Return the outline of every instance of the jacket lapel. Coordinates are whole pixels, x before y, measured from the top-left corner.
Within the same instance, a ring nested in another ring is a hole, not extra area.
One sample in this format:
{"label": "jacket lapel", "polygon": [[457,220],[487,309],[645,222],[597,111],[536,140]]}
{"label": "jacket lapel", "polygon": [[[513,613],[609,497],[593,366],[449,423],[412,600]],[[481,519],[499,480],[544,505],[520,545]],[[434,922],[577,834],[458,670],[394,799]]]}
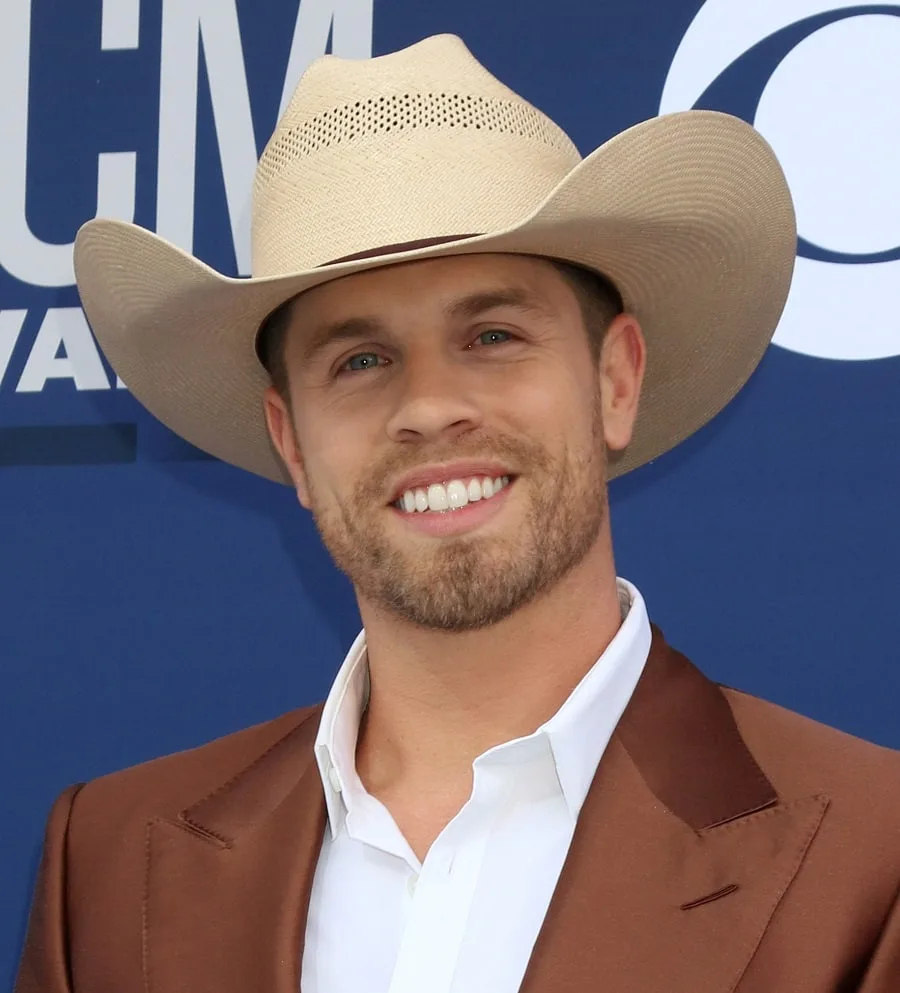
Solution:
{"label": "jacket lapel", "polygon": [[826,811],[827,797],[813,796],[787,802],[780,799],[742,740],[725,695],[655,632],[645,672],[600,765],[578,821],[570,851],[523,981],[521,993],[565,993],[603,988],[604,993],[641,993],[662,989],[669,993],[724,993],[736,988],[775,910],[794,877]]}
{"label": "jacket lapel", "polygon": [[[521,987],[521,993],[564,993],[601,988],[607,993],[639,993],[664,989],[669,993],[724,993],[736,988],[778,904],[796,874],[828,805],[825,796],[781,800],[744,744],[723,693],[655,633],[646,669],[601,763],[581,813],[570,850]],[[319,708],[237,777],[172,820],[157,819],[148,823],[144,907],[144,978],[146,993],[244,993],[249,989],[297,993],[308,903],[325,824],[324,797],[312,749],[321,713]]]}
{"label": "jacket lapel", "polygon": [[156,819],[148,824],[146,850],[146,887],[144,899],[144,980],[146,993],[245,993],[249,990],[297,993],[307,908],[325,821],[324,796],[312,750],[321,712],[319,708],[236,778],[171,820]]}

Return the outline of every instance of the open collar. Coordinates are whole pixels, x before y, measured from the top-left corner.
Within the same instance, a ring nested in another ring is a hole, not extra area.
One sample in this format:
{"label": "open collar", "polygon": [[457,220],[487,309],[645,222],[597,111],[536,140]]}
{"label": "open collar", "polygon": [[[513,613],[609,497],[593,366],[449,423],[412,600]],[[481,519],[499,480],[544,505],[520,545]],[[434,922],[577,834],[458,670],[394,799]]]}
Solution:
{"label": "open collar", "polygon": [[[641,675],[650,649],[651,631],[645,603],[637,588],[625,580],[616,580],[623,621],[609,644],[556,713],[527,738],[547,737],[560,787],[573,822],[579,813],[601,757]],[[368,699],[369,685],[365,631],[361,631],[348,651],[326,699],[315,744],[315,753],[323,788],[331,835],[339,831],[349,808],[364,790],[355,771],[355,754],[359,724]],[[515,746],[514,741],[497,747]]]}
{"label": "open collar", "polygon": [[[828,805],[825,796],[781,798],[744,743],[724,694],[655,632],[646,668],[602,759],[583,806],[569,853],[526,972],[521,993],[564,993],[595,988],[601,967],[606,993],[729,991],[735,989],[778,903],[797,872]],[[249,757],[245,770],[171,819],[155,818],[147,826],[144,910],[144,976],[147,993],[243,993],[248,988],[297,993],[310,892],[325,825],[325,802],[313,748],[321,710],[315,710],[263,755]]]}

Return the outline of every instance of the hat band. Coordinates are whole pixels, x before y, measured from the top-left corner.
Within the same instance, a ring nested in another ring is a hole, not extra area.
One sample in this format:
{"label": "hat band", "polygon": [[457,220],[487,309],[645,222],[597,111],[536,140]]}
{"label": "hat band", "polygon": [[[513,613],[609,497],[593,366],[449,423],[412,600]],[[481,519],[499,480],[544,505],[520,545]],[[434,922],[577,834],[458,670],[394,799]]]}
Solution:
{"label": "hat band", "polygon": [[382,246],[345,256],[320,264],[317,268],[349,262],[363,260],[383,255],[398,254],[408,251],[414,251],[442,244],[466,239],[479,236],[481,232],[449,236],[441,236]]}
{"label": "hat band", "polygon": [[[348,262],[357,261],[384,255],[397,254],[408,251],[412,251],[445,243],[453,242],[477,236],[475,233],[450,236],[442,236],[383,246],[346,256],[320,264],[317,268]],[[257,331],[255,342],[255,351],[260,362],[268,370],[266,330],[273,313],[280,311],[285,304],[281,304],[262,321]]]}

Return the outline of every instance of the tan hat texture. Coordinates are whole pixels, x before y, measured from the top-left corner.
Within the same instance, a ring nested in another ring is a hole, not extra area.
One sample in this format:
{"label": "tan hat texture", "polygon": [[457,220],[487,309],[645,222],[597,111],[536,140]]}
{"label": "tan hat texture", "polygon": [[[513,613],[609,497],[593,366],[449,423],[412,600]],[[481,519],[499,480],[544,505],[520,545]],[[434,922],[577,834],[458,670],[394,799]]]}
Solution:
{"label": "tan hat texture", "polygon": [[610,469],[613,476],[629,471],[676,445],[713,417],[745,383],[767,348],[786,301],[796,253],[795,217],[784,175],[769,145],[748,123],[727,114],[691,111],[653,118],[615,136],[584,158],[556,123],[490,74],[455,36],[441,34],[394,53],[362,61],[323,56],[307,69],[258,164],[252,196],[252,277],[228,278],[145,228],[115,220],[95,219],[82,226],[75,243],[75,270],[82,303],[97,339],[116,371],[138,400],[174,432],[217,458],[274,480],[290,482],[267,436],[261,397],[270,380],[255,351],[257,333],[265,317],[288,298],[325,282],[386,264],[459,254],[516,253],[560,259],[604,273],[618,287],[626,308],[640,319],[648,344],[648,365],[634,441]]}

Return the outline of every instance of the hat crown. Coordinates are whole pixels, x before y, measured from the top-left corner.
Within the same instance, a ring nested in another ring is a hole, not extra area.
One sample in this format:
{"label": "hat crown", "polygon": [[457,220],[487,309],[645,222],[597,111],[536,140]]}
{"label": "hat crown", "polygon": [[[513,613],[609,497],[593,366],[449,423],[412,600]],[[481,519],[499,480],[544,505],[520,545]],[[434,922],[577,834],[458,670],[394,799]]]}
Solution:
{"label": "hat crown", "polygon": [[325,56],[313,62],[301,79],[259,162],[254,189],[253,275],[270,276],[308,269],[384,246],[502,230],[529,215],[581,159],[575,145],[555,123],[487,71],[455,35],[439,35],[389,55],[360,61]]}
{"label": "hat crown", "polygon": [[328,54],[313,60],[303,74],[278,124],[276,131],[302,123],[343,103],[406,93],[411,86],[420,92],[463,89],[473,95],[518,100],[522,98],[488,71],[474,56],[460,37],[452,34],[441,34],[426,38],[408,47],[380,56],[363,59],[350,59]]}

